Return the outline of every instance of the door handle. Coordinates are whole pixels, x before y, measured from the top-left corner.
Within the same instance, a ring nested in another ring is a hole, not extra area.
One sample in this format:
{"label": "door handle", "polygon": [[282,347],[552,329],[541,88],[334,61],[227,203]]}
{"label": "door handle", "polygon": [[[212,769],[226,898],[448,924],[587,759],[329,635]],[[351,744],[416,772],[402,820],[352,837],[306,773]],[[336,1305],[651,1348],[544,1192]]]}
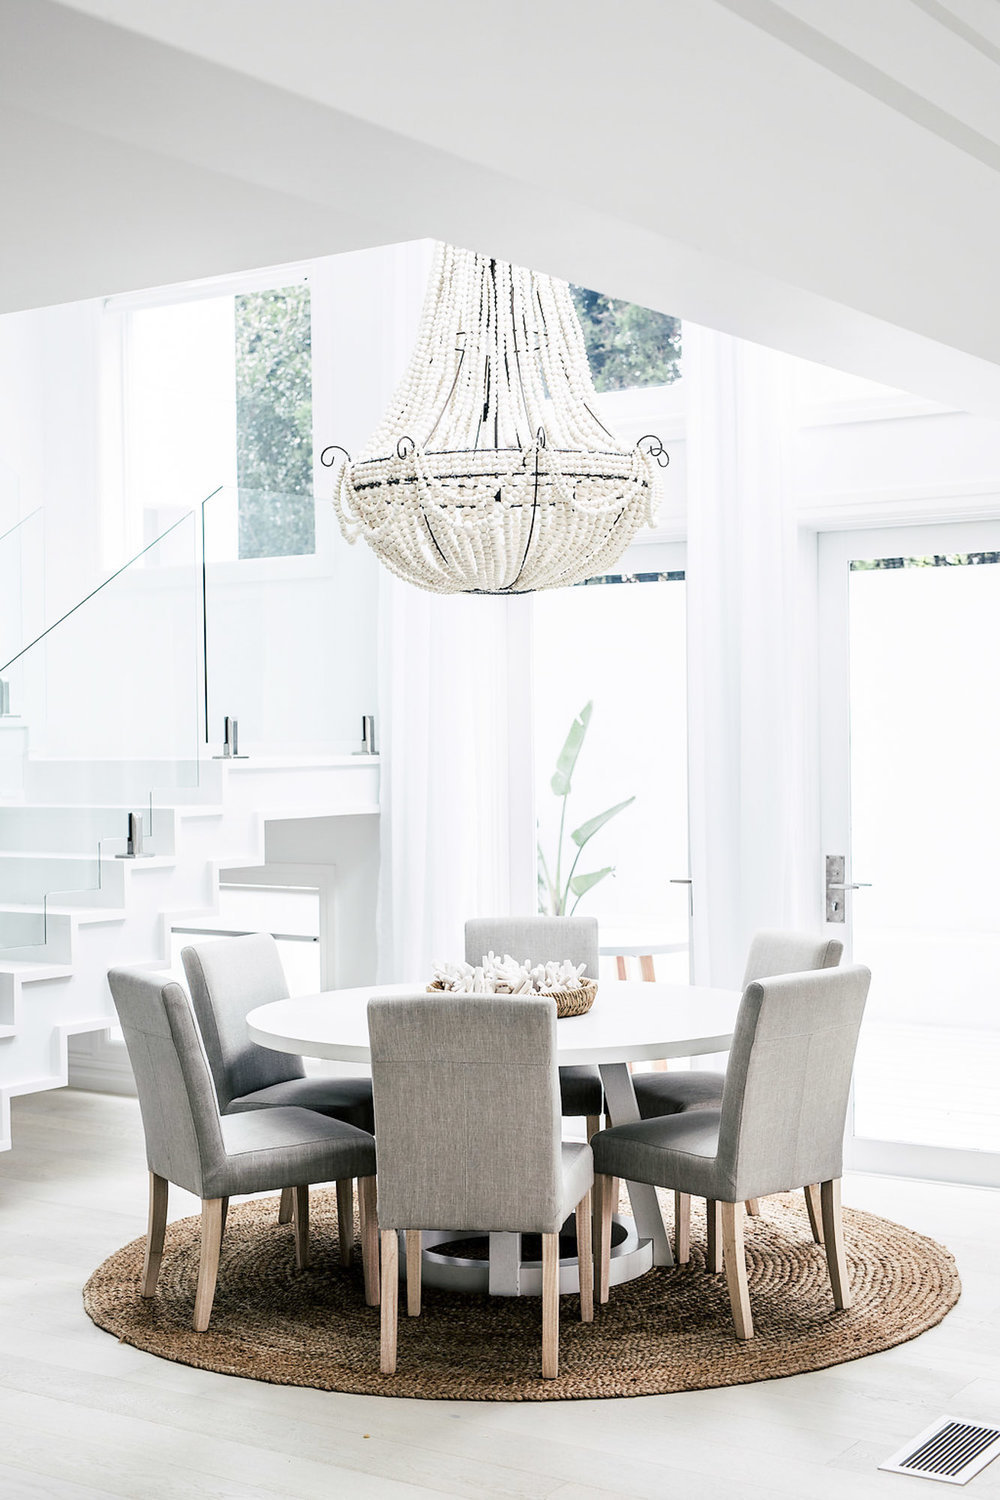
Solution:
{"label": "door handle", "polygon": [[845,882],[846,859],[843,855],[828,856],[826,858],[825,900],[826,922],[831,923],[844,923],[846,919],[846,902],[841,893],[862,888],[870,888],[871,882]]}

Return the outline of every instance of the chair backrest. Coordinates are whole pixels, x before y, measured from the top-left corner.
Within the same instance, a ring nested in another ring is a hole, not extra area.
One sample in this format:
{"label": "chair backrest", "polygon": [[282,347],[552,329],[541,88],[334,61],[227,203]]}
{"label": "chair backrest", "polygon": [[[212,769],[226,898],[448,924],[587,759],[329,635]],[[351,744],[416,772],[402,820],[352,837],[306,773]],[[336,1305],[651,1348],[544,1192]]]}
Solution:
{"label": "chair backrest", "polygon": [[247,1012],[259,1006],[288,997],[289,991],[276,944],[271,934],[254,934],[217,940],[183,948],[182,958],[220,1106],[224,1113],[232,1100],[266,1087],[304,1076],[302,1058],[257,1045],[249,1037],[246,1024]]}
{"label": "chair backrest", "polygon": [[556,1006],[548,997],[419,995],[371,998],[368,1010],[378,1161],[378,1213],[381,1228],[548,1231],[557,1230],[561,1196],[561,1110],[556,1061]]}
{"label": "chair backrest", "polygon": [[839,939],[822,937],[809,933],[762,931],[756,934],[750,944],[743,980],[743,988],[754,981],[775,976],[838,967],[843,951],[843,944]]}
{"label": "chair backrest", "polygon": [[549,961],[569,960],[576,965],[586,964],[585,976],[596,981],[599,975],[599,946],[597,918],[532,916],[527,917],[479,918],[467,920],[465,926],[465,958],[467,963],[478,965],[490,950],[502,958],[507,953],[518,962],[528,960],[533,965]]}
{"label": "chair backrest", "polygon": [[745,990],[736,1023],[722,1099],[718,1160],[732,1187],[732,1202],[838,1178],[842,1173],[843,1138],[855,1052],[870,981],[870,971],[861,965],[809,973],[801,972],[752,982]]}
{"label": "chair backrest", "polygon": [[110,971],[108,978],[135,1078],[146,1141],[148,1165],[153,1172],[201,1197],[204,1180],[221,1164],[226,1155],[212,1080],[189,1001],[180,985],[144,970],[121,968]]}

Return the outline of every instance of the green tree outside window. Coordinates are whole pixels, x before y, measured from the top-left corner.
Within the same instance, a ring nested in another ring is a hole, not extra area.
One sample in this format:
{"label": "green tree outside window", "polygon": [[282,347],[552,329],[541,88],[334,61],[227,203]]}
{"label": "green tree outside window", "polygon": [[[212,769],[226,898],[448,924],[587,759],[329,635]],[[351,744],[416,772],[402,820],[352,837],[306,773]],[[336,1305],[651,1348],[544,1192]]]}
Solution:
{"label": "green tree outside window", "polygon": [[312,398],[310,296],[308,285],[295,286],[240,295],[235,298],[237,458],[239,553],[240,559],[310,554],[316,549],[312,464]]}

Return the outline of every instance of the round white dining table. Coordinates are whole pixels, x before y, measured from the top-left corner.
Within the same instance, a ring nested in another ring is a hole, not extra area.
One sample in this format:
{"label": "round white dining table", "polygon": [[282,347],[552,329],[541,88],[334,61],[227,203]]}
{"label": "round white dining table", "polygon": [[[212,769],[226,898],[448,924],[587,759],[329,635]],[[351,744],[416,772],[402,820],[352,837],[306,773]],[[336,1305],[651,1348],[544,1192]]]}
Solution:
{"label": "round white dining table", "polygon": [[[629,1123],[640,1118],[629,1067],[631,1063],[688,1057],[726,1051],[731,1043],[740,992],[696,986],[627,980],[602,982],[591,1010],[584,1015],[557,1021],[557,1061],[560,1066],[596,1064],[600,1069],[611,1124]],[[274,1002],[251,1011],[246,1017],[250,1038],[262,1046],[307,1057],[354,1063],[370,1063],[367,1006],[372,995],[412,995],[426,992],[423,984],[397,984],[341,989]],[[540,1291],[540,1270],[520,1257],[521,1236],[507,1233],[490,1235],[488,1271],[484,1261],[458,1261],[435,1250],[434,1231],[425,1232],[424,1270],[429,1279],[443,1285],[474,1284],[473,1267],[494,1295],[515,1295]],[[636,1228],[623,1228],[612,1261],[612,1282],[628,1281],[656,1264],[669,1265],[674,1262],[655,1189],[645,1184],[627,1183]],[[563,1263],[560,1274],[561,1291],[577,1289],[575,1259]],[[456,1232],[441,1232],[441,1240],[457,1240]]]}

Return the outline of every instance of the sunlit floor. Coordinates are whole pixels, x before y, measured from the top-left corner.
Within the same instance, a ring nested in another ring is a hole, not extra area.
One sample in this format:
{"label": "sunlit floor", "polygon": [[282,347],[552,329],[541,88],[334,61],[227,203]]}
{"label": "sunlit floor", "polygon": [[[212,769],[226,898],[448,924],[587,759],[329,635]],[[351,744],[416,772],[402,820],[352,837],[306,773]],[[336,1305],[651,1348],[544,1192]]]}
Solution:
{"label": "sunlit floor", "polygon": [[[14,1100],[14,1150],[0,1157],[0,1490],[3,1500],[93,1500],[100,1495],[155,1500],[435,1500],[443,1495],[531,1500],[760,1500],[773,1496],[820,1500],[933,1495],[929,1483],[876,1472],[876,1464],[940,1414],[990,1421],[1000,1418],[1000,1193],[864,1176],[847,1179],[844,1200],[905,1222],[947,1243],[957,1255],[965,1290],[958,1308],[937,1328],[896,1350],[824,1371],[747,1387],[605,1402],[480,1404],[389,1400],[262,1384],[186,1368],[119,1344],[88,1322],[79,1293],[87,1274],[112,1250],[144,1232],[146,1174],[137,1104],[129,1099],[65,1090]],[[969,1493],[1000,1496],[1000,1461],[971,1482]],[[171,1215],[191,1213],[195,1201],[174,1191]]]}

